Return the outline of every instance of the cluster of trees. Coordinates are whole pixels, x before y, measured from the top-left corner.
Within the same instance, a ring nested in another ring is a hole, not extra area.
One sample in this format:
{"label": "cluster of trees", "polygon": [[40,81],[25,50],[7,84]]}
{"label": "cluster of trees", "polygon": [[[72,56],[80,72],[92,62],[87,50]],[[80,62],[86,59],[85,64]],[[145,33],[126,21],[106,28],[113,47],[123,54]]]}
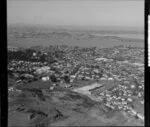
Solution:
{"label": "cluster of trees", "polygon": [[61,51],[57,50],[56,51],[52,51],[48,52],[48,54],[46,60],[50,63],[52,63],[57,62],[57,58],[58,60],[62,60],[65,59],[65,52],[60,50]]}
{"label": "cluster of trees", "polygon": [[[20,60],[27,61],[40,62],[38,61],[45,62],[46,60],[46,56],[39,51],[38,52],[32,49],[28,49],[24,51],[22,51],[20,50],[16,52],[8,51],[8,55],[7,59],[8,57],[8,62],[12,60]],[[33,57],[33,53],[37,53],[37,56],[39,57]]]}
{"label": "cluster of trees", "polygon": [[[65,59],[66,52],[58,48],[53,48],[55,49],[51,48],[51,49],[48,53],[48,55],[43,54],[39,51],[41,50],[38,50],[30,48],[31,49],[28,49],[24,51],[19,50],[19,51],[16,52],[8,51],[8,61],[11,61],[12,59],[17,60],[31,61],[36,62],[40,61],[43,62],[48,61],[46,62],[52,63],[56,62],[56,59]],[[90,48],[83,48],[83,51],[93,51],[91,52],[95,53],[96,47],[92,47]],[[81,49],[81,48],[77,46],[76,46],[73,48],[76,53],[78,52],[76,51]],[[33,53],[35,53],[36,51],[37,55],[40,58],[34,57],[33,58]],[[65,45],[64,47],[66,48]],[[51,47],[53,47],[52,45]],[[79,54],[80,56],[80,53]]]}
{"label": "cluster of trees", "polygon": [[61,81],[59,80],[63,80],[67,83],[70,83],[70,77],[68,75],[64,75],[64,76],[60,78],[62,79],[60,79],[54,75],[51,75],[50,78],[52,82],[56,82],[54,83]]}

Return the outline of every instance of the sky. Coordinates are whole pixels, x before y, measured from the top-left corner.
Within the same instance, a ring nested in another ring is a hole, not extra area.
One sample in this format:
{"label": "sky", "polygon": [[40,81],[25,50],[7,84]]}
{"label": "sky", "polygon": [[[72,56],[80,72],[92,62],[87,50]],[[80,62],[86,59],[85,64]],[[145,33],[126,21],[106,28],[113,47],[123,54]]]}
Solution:
{"label": "sky", "polygon": [[40,25],[50,25],[54,26],[57,25],[64,26],[68,26],[87,27],[85,26],[94,27],[111,27],[115,28],[120,27],[126,28],[131,27],[140,28],[144,29],[144,0],[7,0],[7,20],[8,24],[19,24]]}

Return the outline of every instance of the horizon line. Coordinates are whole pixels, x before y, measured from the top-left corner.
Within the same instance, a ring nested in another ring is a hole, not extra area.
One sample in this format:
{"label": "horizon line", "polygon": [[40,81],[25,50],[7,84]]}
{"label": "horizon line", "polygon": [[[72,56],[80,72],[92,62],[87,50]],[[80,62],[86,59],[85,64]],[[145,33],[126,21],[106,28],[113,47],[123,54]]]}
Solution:
{"label": "horizon line", "polygon": [[91,30],[96,29],[112,30],[111,29],[119,30],[123,29],[123,32],[125,29],[125,31],[129,30],[127,31],[136,31],[136,30],[144,32],[144,26],[142,27],[141,25],[140,27],[136,26],[107,26],[105,25],[101,26],[85,25],[60,25],[44,24],[31,24],[17,23],[11,24],[7,23],[7,27],[14,27],[12,26],[16,27],[14,26],[18,27],[16,26],[21,27],[21,26],[23,27],[27,26],[28,28],[28,26],[33,27],[38,27],[42,28],[40,27],[47,28],[55,28],[70,29],[93,29]]}

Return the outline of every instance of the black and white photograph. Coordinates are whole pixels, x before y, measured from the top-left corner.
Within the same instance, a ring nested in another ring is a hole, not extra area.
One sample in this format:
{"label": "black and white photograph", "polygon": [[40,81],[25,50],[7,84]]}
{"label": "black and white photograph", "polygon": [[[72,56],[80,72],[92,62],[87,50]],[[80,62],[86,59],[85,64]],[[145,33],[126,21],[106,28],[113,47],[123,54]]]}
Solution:
{"label": "black and white photograph", "polygon": [[[43,127],[66,126],[145,126],[144,106],[145,102],[144,95],[144,82],[145,70],[144,57],[145,53],[144,44],[144,0],[7,0],[7,51],[8,107],[8,127]],[[150,18],[148,18],[149,30],[150,32]],[[149,53],[149,66],[150,68],[150,51]],[[148,46],[150,50],[150,40]]]}

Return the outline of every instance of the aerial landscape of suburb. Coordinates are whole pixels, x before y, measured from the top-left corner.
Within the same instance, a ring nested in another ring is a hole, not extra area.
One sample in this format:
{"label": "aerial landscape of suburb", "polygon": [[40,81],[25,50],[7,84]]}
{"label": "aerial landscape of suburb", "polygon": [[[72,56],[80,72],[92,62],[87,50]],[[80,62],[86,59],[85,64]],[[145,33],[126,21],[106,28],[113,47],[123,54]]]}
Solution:
{"label": "aerial landscape of suburb", "polygon": [[90,0],[80,1],[58,0],[54,1],[48,0],[44,1],[40,0],[20,0],[7,0],[8,5],[8,21],[7,38],[8,63],[7,67],[8,71],[8,127],[33,127],[68,126],[144,126],[144,50],[144,1],[134,0],[135,1],[115,0],[100,1]]}

